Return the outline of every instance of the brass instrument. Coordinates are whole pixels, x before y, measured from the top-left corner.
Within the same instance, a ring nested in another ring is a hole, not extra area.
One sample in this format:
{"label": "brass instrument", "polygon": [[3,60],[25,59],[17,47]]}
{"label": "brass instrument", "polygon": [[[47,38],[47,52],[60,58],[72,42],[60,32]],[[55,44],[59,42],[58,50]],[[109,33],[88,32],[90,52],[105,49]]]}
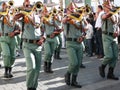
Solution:
{"label": "brass instrument", "polygon": [[25,11],[21,11],[19,12],[25,15],[28,16],[34,12],[36,8],[37,11],[38,10],[42,10],[43,6],[42,2],[38,2],[40,1],[36,2],[34,6],[32,8],[30,12]]}
{"label": "brass instrument", "polygon": [[48,21],[52,18],[58,14],[58,12],[56,8],[52,8],[54,9],[48,14],[50,15],[46,15],[43,17],[43,21]]}
{"label": "brass instrument", "polygon": [[50,15],[47,15],[43,17],[43,21],[49,21],[53,15],[51,11],[49,14]]}
{"label": "brass instrument", "polygon": [[72,13],[66,16],[69,17],[67,18],[74,19],[75,21],[79,21],[79,22],[83,20],[83,15],[78,13]]}
{"label": "brass instrument", "polygon": [[35,8],[38,10],[42,10],[43,6],[42,2],[38,2],[35,4]]}
{"label": "brass instrument", "polygon": [[15,1],[11,0],[8,2],[8,5],[12,7],[13,5],[14,7],[14,2]]}
{"label": "brass instrument", "polygon": [[8,14],[9,11],[8,7],[5,12],[0,12],[0,15],[5,16]]}
{"label": "brass instrument", "polygon": [[115,7],[114,5],[113,9],[110,9],[110,13],[113,15],[120,12],[120,7]]}
{"label": "brass instrument", "polygon": [[91,8],[87,3],[86,6],[84,6],[76,8],[76,12],[82,13],[85,14],[90,14],[91,12]]}

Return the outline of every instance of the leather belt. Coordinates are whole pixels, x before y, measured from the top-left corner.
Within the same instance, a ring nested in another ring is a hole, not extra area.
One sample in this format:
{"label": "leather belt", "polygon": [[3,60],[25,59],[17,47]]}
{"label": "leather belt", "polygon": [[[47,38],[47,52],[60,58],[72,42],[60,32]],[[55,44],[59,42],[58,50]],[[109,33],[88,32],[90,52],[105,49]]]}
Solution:
{"label": "leather belt", "polygon": [[5,34],[1,34],[1,36],[9,36],[10,33],[3,33]]}
{"label": "leather belt", "polygon": [[77,42],[77,38],[68,38],[65,40],[69,41],[73,41]]}
{"label": "leather belt", "polygon": [[50,38],[50,35],[47,35],[47,38]]}
{"label": "leather belt", "polygon": [[33,40],[27,39],[23,39],[24,42],[37,44],[37,42],[40,40]]}

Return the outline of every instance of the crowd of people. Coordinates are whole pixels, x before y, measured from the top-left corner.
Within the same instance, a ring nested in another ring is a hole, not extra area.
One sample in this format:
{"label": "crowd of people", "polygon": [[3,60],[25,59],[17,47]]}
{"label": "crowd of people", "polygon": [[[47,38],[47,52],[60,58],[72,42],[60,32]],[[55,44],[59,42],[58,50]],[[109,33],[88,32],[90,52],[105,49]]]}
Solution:
{"label": "crowd of people", "polygon": [[16,56],[19,56],[19,47],[21,47],[23,51],[26,61],[27,73],[26,78],[26,82],[27,90],[36,90],[38,85],[38,78],[40,71],[42,55],[43,48],[44,46],[44,73],[53,73],[52,67],[53,59],[62,60],[60,54],[62,46],[62,39],[61,35],[64,36],[66,43],[66,49],[69,61],[68,69],[65,74],[65,81],[66,85],[81,88],[82,86],[77,83],[77,78],[79,71],[80,67],[85,69],[85,67],[82,63],[84,51],[86,54],[86,56],[91,57],[95,54],[99,59],[104,57],[103,61],[99,67],[99,73],[102,78],[106,77],[105,72],[106,65],[109,65],[109,71],[108,69],[107,79],[118,80],[120,79],[114,75],[114,71],[118,58],[118,47],[120,22],[119,7],[113,7],[109,0],[104,1],[102,5],[98,5],[97,12],[93,12],[90,6],[86,5],[79,8],[73,1],[64,10],[62,7],[56,8],[55,7],[48,11],[46,6],[42,2],[38,1],[33,5],[31,5],[29,0],[24,0],[23,6],[19,7],[14,7],[14,3],[13,0],[9,0],[8,4],[5,2],[2,3],[2,10],[0,13],[0,41],[1,49],[4,65],[4,78],[8,79],[13,77],[12,71],[13,65],[15,61],[15,50],[17,54]]}

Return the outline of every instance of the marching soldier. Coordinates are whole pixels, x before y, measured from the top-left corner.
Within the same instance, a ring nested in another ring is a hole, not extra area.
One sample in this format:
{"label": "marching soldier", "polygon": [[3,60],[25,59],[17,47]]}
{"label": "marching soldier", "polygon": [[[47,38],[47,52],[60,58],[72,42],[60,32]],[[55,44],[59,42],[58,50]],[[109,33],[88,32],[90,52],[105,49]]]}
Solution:
{"label": "marching soldier", "polygon": [[[52,11],[51,13],[48,14],[50,15],[45,14],[48,16],[43,17],[43,20],[45,29],[46,39],[44,47],[45,51],[45,54],[44,61],[45,59],[44,64],[44,71],[47,73],[53,73],[52,69],[51,68],[53,56],[56,46],[56,42],[57,44],[56,39],[57,34],[58,36],[58,31],[55,30],[55,27],[57,30],[58,26],[55,21],[53,15]],[[44,19],[45,18],[47,19]]]}
{"label": "marching soldier", "polygon": [[[59,60],[63,59],[60,57],[60,53],[62,45],[62,41],[61,34],[60,34],[56,37],[57,41],[57,46],[54,54],[54,58]],[[59,14],[55,15],[56,24],[60,27],[58,28],[62,30],[63,29],[62,24],[62,20],[63,14],[62,16],[62,11],[58,11],[58,13]]]}
{"label": "marching soldier", "polygon": [[1,46],[3,55],[4,65],[5,69],[4,78],[12,78],[13,76],[11,72],[12,72],[12,65],[14,64],[15,58],[15,54],[14,54],[16,42],[15,44],[15,35],[18,35],[20,32],[19,26],[17,25],[16,24],[14,20],[13,21],[13,17],[10,12],[9,14],[8,12],[7,8],[8,10],[6,3],[4,3],[2,4],[3,12],[6,12],[6,15],[1,15],[0,26],[1,24],[0,31],[0,37],[1,35],[0,40]]}
{"label": "marching soldier", "polygon": [[104,59],[101,66],[100,65],[99,70],[100,76],[104,78],[105,76],[105,68],[108,64],[109,66],[109,71],[108,69],[107,79],[119,80],[119,78],[114,75],[114,71],[118,58],[118,46],[115,40],[114,42],[114,39],[119,36],[118,35],[115,31],[114,33],[114,30],[113,25],[115,24],[115,20],[112,18],[115,16],[110,13],[110,8],[111,8],[109,3],[106,1],[103,3],[104,12],[105,12],[102,16],[103,25],[102,26],[102,34],[103,32],[102,37],[103,41],[104,53],[105,54]]}
{"label": "marching soldier", "polygon": [[83,53],[82,42],[84,38],[81,32],[82,32],[82,29],[83,27],[81,22],[83,21],[78,22],[75,20],[68,17],[69,18],[64,19],[63,22],[65,23],[66,29],[65,28],[66,32],[66,38],[67,42],[66,43],[67,47],[67,51],[68,57],[70,61],[69,62],[69,66],[66,74],[65,75],[65,81],[67,85],[69,85],[80,88],[83,87],[77,83],[77,77],[79,70],[80,64],[81,66],[81,62],[83,55]]}
{"label": "marching soldier", "polygon": [[[41,21],[40,17],[39,16],[35,11],[31,11],[31,13],[27,12],[25,13],[29,13],[27,15],[24,13],[22,13],[22,12],[16,15],[15,15],[14,19],[17,20],[21,18],[22,18],[21,23],[22,27],[22,31],[23,47],[23,51],[26,59],[27,73],[26,80],[27,90],[36,90],[36,89],[38,85],[38,80],[41,63],[41,61],[42,55],[41,57],[42,52],[41,51],[42,46],[41,48],[42,43],[46,40],[45,39],[43,35],[42,28],[40,28],[42,24]],[[29,6],[30,4],[28,2],[24,2],[24,6]],[[41,5],[42,6],[42,3],[41,2],[37,2],[36,8],[38,8],[37,6],[37,5]],[[39,8],[40,9],[42,9],[42,7]]]}

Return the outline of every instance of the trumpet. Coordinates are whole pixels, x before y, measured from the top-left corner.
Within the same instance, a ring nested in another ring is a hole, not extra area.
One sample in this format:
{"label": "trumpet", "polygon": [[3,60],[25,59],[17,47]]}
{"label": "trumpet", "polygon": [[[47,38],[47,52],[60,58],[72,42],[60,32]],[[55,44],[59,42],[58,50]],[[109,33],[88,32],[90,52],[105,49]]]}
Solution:
{"label": "trumpet", "polygon": [[78,13],[72,13],[66,16],[69,17],[67,18],[74,19],[75,21],[79,21],[79,22],[83,20],[83,15]]}
{"label": "trumpet", "polygon": [[38,2],[35,4],[35,8],[38,10],[42,10],[43,6],[42,2]]}
{"label": "trumpet", "polygon": [[88,14],[92,11],[90,6],[87,4],[88,5],[76,8],[76,11],[80,13],[87,14]]}
{"label": "trumpet", "polygon": [[19,12],[27,16],[31,14],[36,10],[34,9],[38,10],[42,10],[43,6],[42,2],[38,2],[40,1],[36,2],[34,6],[33,7],[30,12],[25,11],[21,11]]}
{"label": "trumpet", "polygon": [[5,16],[8,14],[9,11],[8,7],[5,12],[0,12],[0,15]]}
{"label": "trumpet", "polygon": [[119,12],[120,12],[120,7],[113,7],[113,9],[110,9],[110,13],[113,15]]}
{"label": "trumpet", "polygon": [[8,2],[8,5],[12,7],[13,5],[14,7],[14,2],[15,1],[11,0]]}
{"label": "trumpet", "polygon": [[43,17],[43,21],[49,21],[53,15],[51,11],[49,14],[50,15],[47,15]]}

